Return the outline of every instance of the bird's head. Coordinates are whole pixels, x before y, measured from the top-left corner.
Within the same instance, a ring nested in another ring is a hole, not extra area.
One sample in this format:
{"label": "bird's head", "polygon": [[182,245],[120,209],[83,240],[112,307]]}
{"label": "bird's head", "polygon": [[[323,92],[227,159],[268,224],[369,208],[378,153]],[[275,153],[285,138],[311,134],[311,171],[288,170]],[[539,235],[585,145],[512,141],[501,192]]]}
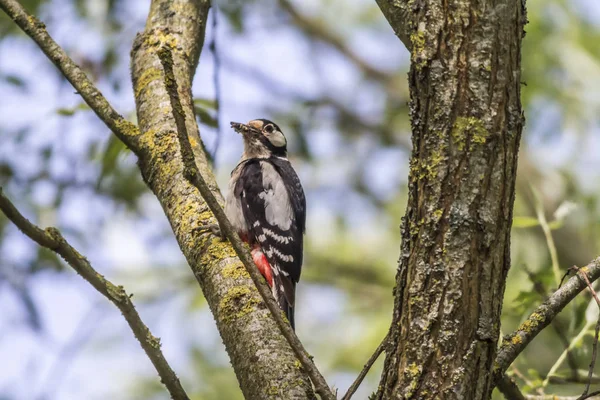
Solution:
{"label": "bird's head", "polygon": [[235,131],[243,136],[244,142],[244,158],[267,158],[273,155],[283,157],[287,156],[287,140],[277,124],[265,119],[256,119],[244,124],[235,122],[231,122],[231,126]]}

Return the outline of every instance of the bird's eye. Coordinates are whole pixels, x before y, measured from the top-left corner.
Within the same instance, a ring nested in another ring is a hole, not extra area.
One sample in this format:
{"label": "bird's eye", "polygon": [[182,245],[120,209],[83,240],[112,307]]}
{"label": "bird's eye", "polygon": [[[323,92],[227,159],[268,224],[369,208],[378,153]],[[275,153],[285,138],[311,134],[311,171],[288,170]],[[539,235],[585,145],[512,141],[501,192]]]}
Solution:
{"label": "bird's eye", "polygon": [[273,125],[267,125],[264,129],[266,133],[271,133],[275,130],[274,129]]}

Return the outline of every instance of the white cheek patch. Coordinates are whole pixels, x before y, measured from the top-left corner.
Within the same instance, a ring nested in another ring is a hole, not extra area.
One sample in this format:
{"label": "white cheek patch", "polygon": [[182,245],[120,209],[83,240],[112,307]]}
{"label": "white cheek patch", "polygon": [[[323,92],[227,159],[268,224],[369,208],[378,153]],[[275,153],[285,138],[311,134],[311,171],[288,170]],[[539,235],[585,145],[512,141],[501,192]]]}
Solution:
{"label": "white cheek patch", "polygon": [[285,136],[281,133],[282,132],[276,131],[269,134],[267,136],[268,140],[276,147],[283,147],[287,144]]}

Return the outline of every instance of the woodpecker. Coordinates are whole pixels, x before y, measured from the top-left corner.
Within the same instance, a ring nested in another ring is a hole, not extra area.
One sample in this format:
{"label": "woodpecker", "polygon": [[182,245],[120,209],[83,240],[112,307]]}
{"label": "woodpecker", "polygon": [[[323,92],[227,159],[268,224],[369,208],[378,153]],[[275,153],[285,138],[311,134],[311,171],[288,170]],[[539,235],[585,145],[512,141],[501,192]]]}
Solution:
{"label": "woodpecker", "polygon": [[244,150],[241,159],[232,172],[225,209],[226,215],[242,239],[249,244],[254,262],[271,288],[272,292],[280,307],[285,313],[293,329],[294,326],[295,289],[300,277],[303,258],[303,235],[305,230],[306,206],[304,191],[297,175],[287,158],[287,140],[278,125],[266,119],[255,119],[246,124],[231,122],[231,127],[243,136]]}

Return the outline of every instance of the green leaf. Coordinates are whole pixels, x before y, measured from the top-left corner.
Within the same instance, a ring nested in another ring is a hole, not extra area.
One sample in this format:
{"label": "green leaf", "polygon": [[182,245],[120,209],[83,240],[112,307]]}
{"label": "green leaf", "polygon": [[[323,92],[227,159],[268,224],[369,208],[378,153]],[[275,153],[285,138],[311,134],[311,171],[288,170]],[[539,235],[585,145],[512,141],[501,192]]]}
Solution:
{"label": "green leaf", "polygon": [[555,220],[553,221],[548,223],[548,227],[552,230],[555,230],[561,228],[563,225],[563,221],[561,220]]}
{"label": "green leaf", "polygon": [[102,179],[108,175],[112,174],[115,170],[117,165],[118,157],[126,150],[126,146],[114,135],[111,135],[108,142],[105,150],[102,156],[101,163],[101,173],[98,180],[98,185],[100,185]]}
{"label": "green leaf", "polygon": [[207,304],[205,296],[200,292],[198,291],[190,300],[190,301],[188,305],[188,310],[198,310],[204,308]]}
{"label": "green leaf", "polygon": [[16,87],[23,88],[25,88],[26,84],[24,80],[17,76],[13,75],[5,75],[3,78],[6,82]]}
{"label": "green leaf", "polygon": [[77,109],[73,109],[61,108],[56,111],[58,115],[65,116],[71,116],[75,114],[76,110]]}
{"label": "green leaf", "polygon": [[73,116],[77,111],[84,110],[86,111],[91,109],[86,105],[88,104],[81,102],[83,103],[80,103],[76,106],[72,108],[60,108],[56,111],[58,115],[65,116]]}
{"label": "green leaf", "polygon": [[516,216],[513,220],[513,228],[528,228],[532,227],[539,226],[539,222],[537,218],[533,217]]}
{"label": "green leaf", "polygon": [[9,179],[13,177],[15,172],[12,166],[6,163],[0,163],[0,178],[7,179]]}
{"label": "green leaf", "polygon": [[538,380],[541,384],[541,380],[542,378],[540,374],[536,369],[531,368],[527,369],[527,374],[533,382],[534,381]]}
{"label": "green leaf", "polygon": [[125,204],[132,211],[137,210],[137,203],[142,194],[147,192],[147,188],[140,176],[139,171],[135,166],[122,166],[110,176],[110,181],[107,181],[106,187],[102,189],[104,191],[115,199]]}
{"label": "green leaf", "polygon": [[39,270],[47,268],[52,269],[58,271],[64,270],[64,266],[60,259],[56,253],[45,248],[39,247],[37,255],[37,261],[33,266],[35,270]]}
{"label": "green leaf", "polygon": [[194,104],[195,106],[199,106],[210,109],[215,110],[219,107],[215,99],[199,98],[194,98]]}
{"label": "green leaf", "polygon": [[524,292],[520,292],[515,298],[514,301],[521,304],[526,304],[531,305],[539,302],[539,295],[536,293],[532,291],[522,291]]}
{"label": "green leaf", "polygon": [[202,107],[198,106],[195,105],[194,107],[196,115],[199,117],[201,123],[204,123],[202,124],[215,128],[219,127],[218,126],[218,121],[213,117],[204,109]]}
{"label": "green leaf", "polygon": [[221,12],[225,15],[234,32],[239,33],[243,32],[244,28],[244,23],[242,6],[238,4],[223,4],[220,8]]}

